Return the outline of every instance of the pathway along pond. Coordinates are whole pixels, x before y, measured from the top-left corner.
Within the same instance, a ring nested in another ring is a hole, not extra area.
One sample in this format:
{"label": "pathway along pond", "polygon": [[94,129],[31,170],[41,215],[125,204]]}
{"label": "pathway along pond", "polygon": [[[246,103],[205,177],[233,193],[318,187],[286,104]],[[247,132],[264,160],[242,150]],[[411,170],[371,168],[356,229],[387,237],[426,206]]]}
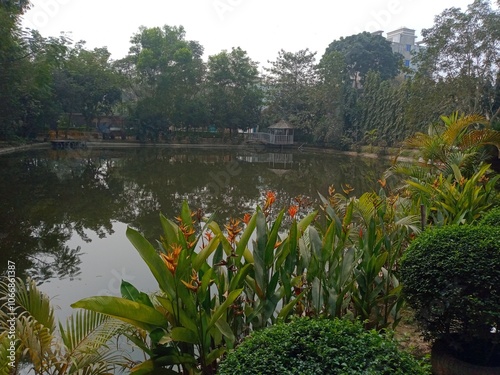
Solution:
{"label": "pathway along pond", "polygon": [[271,190],[277,193],[276,208],[288,207],[296,196],[301,195],[312,202],[311,210],[318,208],[318,192],[326,195],[331,184],[341,191],[341,184],[348,183],[355,188],[353,194],[358,196],[367,191],[378,190],[377,180],[389,165],[387,160],[321,153],[277,152],[266,150],[171,149],[159,147],[103,150],[93,149],[73,151],[36,150],[0,156],[0,169],[2,177],[0,181],[0,274],[5,274],[8,260],[15,262],[17,277],[34,277],[59,308],[56,313],[60,319],[71,313],[70,304],[82,298],[97,295],[119,295],[120,280],[125,279],[144,291],[151,292],[157,289],[156,283],[137,253],[125,236],[127,225],[137,228],[152,242],[162,234],[158,215],[162,213],[171,218],[177,216],[183,200],[187,200],[192,210],[200,208],[207,214],[217,213],[217,221],[222,225],[231,217],[241,217],[263,202],[264,193]]}

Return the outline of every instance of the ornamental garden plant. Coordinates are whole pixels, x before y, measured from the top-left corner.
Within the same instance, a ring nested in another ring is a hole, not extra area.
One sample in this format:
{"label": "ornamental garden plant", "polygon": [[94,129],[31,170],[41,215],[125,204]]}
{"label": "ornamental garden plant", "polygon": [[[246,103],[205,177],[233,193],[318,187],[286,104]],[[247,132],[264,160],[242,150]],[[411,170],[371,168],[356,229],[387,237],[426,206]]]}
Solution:
{"label": "ornamental garden plant", "polygon": [[317,374],[331,375],[342,374],[348,375],[375,374],[408,375],[422,375],[430,373],[425,365],[418,361],[409,354],[398,349],[396,342],[374,330],[366,330],[360,322],[355,322],[344,319],[320,319],[298,318],[287,324],[281,323],[253,333],[221,362],[218,375],[265,375],[298,374],[308,375]]}
{"label": "ornamental garden plant", "polygon": [[455,225],[429,230],[422,234],[410,245],[403,258],[401,268],[404,295],[409,304],[415,311],[415,315],[421,327],[424,337],[436,344],[443,345],[457,357],[472,364],[500,368],[500,335],[498,331],[500,327],[500,227],[487,225]]}

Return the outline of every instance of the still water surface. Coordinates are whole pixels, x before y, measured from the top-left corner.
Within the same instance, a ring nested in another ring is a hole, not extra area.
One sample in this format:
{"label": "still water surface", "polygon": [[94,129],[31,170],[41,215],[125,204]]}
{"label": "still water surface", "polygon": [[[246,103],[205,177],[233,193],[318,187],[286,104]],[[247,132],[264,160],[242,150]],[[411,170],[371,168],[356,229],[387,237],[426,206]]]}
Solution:
{"label": "still water surface", "polygon": [[377,180],[390,163],[384,160],[323,153],[273,152],[266,150],[238,150],[143,148],[129,149],[70,151],[41,150],[0,156],[0,273],[4,274],[8,259],[15,262],[18,276],[36,278],[58,307],[57,315],[62,319],[71,313],[70,304],[82,298],[95,295],[119,295],[120,282],[123,278],[145,292],[155,291],[157,287],[147,268],[125,236],[127,226],[138,228],[152,242],[161,235],[161,229],[158,217],[161,212],[171,219],[177,215],[183,201],[187,200],[192,210],[201,208],[207,215],[216,212],[218,223],[223,224],[231,217],[241,217],[263,202],[265,192],[271,190],[277,193],[277,207],[287,207],[298,194],[310,200],[312,208],[318,208],[318,193],[327,194],[330,184],[340,189],[341,182],[354,186],[356,195],[377,189]]}

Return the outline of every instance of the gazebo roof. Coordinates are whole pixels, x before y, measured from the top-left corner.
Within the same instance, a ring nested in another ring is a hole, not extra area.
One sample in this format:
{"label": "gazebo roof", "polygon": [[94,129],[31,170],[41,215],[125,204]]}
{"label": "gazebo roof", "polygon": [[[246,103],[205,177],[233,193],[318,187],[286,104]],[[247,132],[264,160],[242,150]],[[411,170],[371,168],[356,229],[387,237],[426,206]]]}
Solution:
{"label": "gazebo roof", "polygon": [[290,124],[284,120],[280,120],[280,121],[273,125],[268,128],[270,129],[294,129],[294,127]]}

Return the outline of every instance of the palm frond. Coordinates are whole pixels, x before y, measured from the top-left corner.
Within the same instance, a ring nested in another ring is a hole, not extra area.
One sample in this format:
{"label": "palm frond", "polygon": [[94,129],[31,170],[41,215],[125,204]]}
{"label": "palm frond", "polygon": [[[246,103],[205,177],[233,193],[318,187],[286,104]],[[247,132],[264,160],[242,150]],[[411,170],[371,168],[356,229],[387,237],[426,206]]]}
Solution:
{"label": "palm frond", "polygon": [[[16,301],[17,306],[22,310],[18,312],[21,315],[28,315],[44,327],[48,329],[50,333],[53,333],[56,327],[55,322],[54,311],[50,303],[49,297],[38,289],[35,282],[32,279],[25,283],[20,279],[15,279]],[[0,281],[0,294],[4,296],[8,294],[8,284],[4,281]],[[2,305],[4,308],[6,301]]]}
{"label": "palm frond", "polygon": [[49,364],[56,364],[53,360],[56,356],[53,350],[57,350],[57,346],[55,342],[55,338],[52,334],[49,329],[41,324],[32,317],[27,314],[25,314],[18,317],[16,327],[16,338],[20,341],[19,348],[24,354],[28,356],[36,372],[44,372]]}
{"label": "palm frond", "polygon": [[[8,331],[4,330],[0,335],[0,375],[9,375],[15,370],[10,366],[11,360],[7,357],[10,355],[9,350],[11,340],[8,337]],[[16,359],[15,364],[18,363]]]}
{"label": "palm frond", "polygon": [[399,228],[403,227],[417,234],[421,232],[420,225],[420,217],[417,215],[409,215],[403,217],[395,222],[395,227]]}
{"label": "palm frond", "polygon": [[500,132],[489,128],[486,129],[474,130],[464,135],[462,139],[461,146],[462,149],[468,149],[488,144],[496,147],[498,152],[498,156],[500,159]]}
{"label": "palm frond", "polygon": [[412,163],[403,162],[393,165],[383,174],[386,179],[394,175],[399,176],[404,176],[412,178],[420,181],[424,181],[429,179],[430,173],[431,170],[429,166],[423,164],[417,165]]}
{"label": "palm frond", "polygon": [[65,329],[60,323],[59,327],[62,339],[66,347],[66,351],[65,356],[68,361],[72,361],[75,368],[81,369],[92,365],[93,363],[106,362],[106,356],[110,354],[107,346],[112,338],[127,330],[130,326],[123,322],[105,315],[89,310],[80,310],[67,320]]}
{"label": "palm frond", "polygon": [[446,130],[443,132],[442,136],[447,145],[451,146],[459,144],[466,131],[473,125],[481,124],[486,125],[488,122],[485,117],[477,114],[471,114],[473,115],[468,115],[458,118],[454,121],[447,124]]}

